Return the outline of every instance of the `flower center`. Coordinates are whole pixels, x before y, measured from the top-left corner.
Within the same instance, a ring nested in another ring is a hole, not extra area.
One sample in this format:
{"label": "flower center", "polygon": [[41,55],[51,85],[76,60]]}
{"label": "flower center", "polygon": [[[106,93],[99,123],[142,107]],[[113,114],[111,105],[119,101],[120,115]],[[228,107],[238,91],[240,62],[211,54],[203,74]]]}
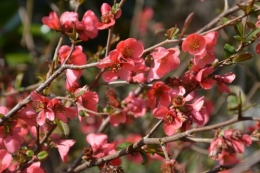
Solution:
{"label": "flower center", "polygon": [[54,112],[64,112],[64,106],[61,104],[55,104],[55,106],[53,108]]}
{"label": "flower center", "polygon": [[164,118],[164,121],[168,122],[170,125],[173,121],[173,116],[171,114],[167,114]]}
{"label": "flower center", "polygon": [[121,68],[121,64],[117,61],[115,62],[114,62],[110,68],[110,71],[114,72],[118,72]]}
{"label": "flower center", "polygon": [[44,104],[43,103],[39,101],[35,101],[34,103],[33,101],[33,105],[35,108],[37,113],[39,113],[43,108],[44,110]]}
{"label": "flower center", "polygon": [[161,86],[157,86],[159,87],[155,88],[154,92],[154,96],[158,98],[159,97],[163,94],[163,90]]}
{"label": "flower center", "polygon": [[190,43],[190,48],[194,50],[198,50],[200,46],[199,41],[200,40],[195,39],[193,40],[191,40]]}
{"label": "flower center", "polygon": [[103,16],[102,14],[101,21],[102,23],[107,24],[111,21],[109,14],[104,14]]}
{"label": "flower center", "polygon": [[185,101],[184,102],[184,97],[180,95],[176,95],[173,99],[173,105],[176,106],[180,106],[184,105]]}
{"label": "flower center", "polygon": [[124,48],[123,52],[122,55],[123,53],[124,58],[132,58],[133,50],[127,47],[125,48]]}
{"label": "flower center", "polygon": [[161,63],[164,64],[166,64],[168,59],[168,56],[167,55],[161,59]]}

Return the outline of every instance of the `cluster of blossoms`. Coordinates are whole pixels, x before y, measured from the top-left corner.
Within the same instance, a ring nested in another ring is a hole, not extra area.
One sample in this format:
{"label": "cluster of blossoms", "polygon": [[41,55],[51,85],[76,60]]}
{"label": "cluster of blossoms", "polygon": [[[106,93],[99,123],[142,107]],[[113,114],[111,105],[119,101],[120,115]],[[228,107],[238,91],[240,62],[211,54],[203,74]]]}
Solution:
{"label": "cluster of blossoms", "polygon": [[[184,40],[181,47],[184,52],[188,52],[192,56],[188,71],[180,77],[168,77],[163,81],[158,81],[180,66],[180,49],[176,47],[168,48],[158,47],[149,54],[150,62],[146,62],[144,58],[144,47],[142,43],[132,37],[118,43],[115,49],[111,51],[98,63],[97,67],[102,70],[102,79],[108,83],[120,79],[132,84],[144,84],[145,88],[139,93],[132,91],[121,100],[113,89],[106,89],[107,102],[102,113],[107,114],[112,125],[117,126],[121,123],[131,123],[135,119],[146,115],[146,111],[151,111],[154,117],[164,121],[163,129],[165,134],[169,136],[188,130],[194,125],[203,126],[209,121],[209,116],[211,112],[205,103],[204,96],[198,98],[193,91],[201,88],[209,91],[216,82],[219,92],[231,93],[227,85],[235,79],[235,75],[231,72],[221,75],[214,75],[215,68],[213,64],[216,59],[214,51],[219,33],[214,31],[203,35],[195,33],[188,35]],[[84,160],[93,161],[116,152],[116,143],[108,143],[107,135],[100,133],[96,134],[91,133],[101,125],[101,120],[95,115],[99,114],[97,107],[99,100],[99,95],[86,86],[80,87],[77,81],[82,75],[82,70],[66,69],[66,86],[69,96],[65,98],[51,97],[34,91],[29,94],[32,103],[28,104],[19,111],[17,116],[7,121],[4,126],[0,126],[0,160],[4,160],[0,163],[0,171],[6,170],[15,171],[19,164],[17,160],[13,160],[12,154],[24,154],[23,144],[37,148],[30,142],[42,139],[48,132],[52,126],[60,122],[67,123],[69,119],[78,118],[84,131],[87,135],[86,140],[90,146],[84,148]],[[71,32],[77,32],[79,39],[85,41],[95,38],[98,34],[98,30],[108,29],[115,24],[115,20],[121,16],[121,10],[104,3],[101,7],[101,23],[92,10],[87,10],[80,22],[76,12],[64,12],[59,18],[56,12],[51,12],[48,17],[43,17],[42,22],[52,29],[70,35]],[[226,130],[224,134],[216,137],[211,144],[209,150],[209,155],[215,159],[220,160],[222,164],[231,164],[224,159],[233,157],[235,153],[244,153],[244,145],[249,146],[251,142],[251,137],[235,130]],[[68,45],[62,45],[58,52],[59,64],[84,65],[88,62],[82,46],[75,46],[73,50]],[[69,149],[77,142],[69,138],[65,140],[55,133],[49,136],[50,141],[49,145],[58,149],[62,160],[66,162]],[[32,159],[36,161],[24,171],[44,172],[40,167],[40,163],[33,154]],[[175,161],[171,160],[166,162],[162,169],[169,170],[181,169]],[[109,166],[118,167],[121,163],[121,159],[117,158],[109,162]],[[8,107],[0,107],[0,117],[8,113]],[[132,142],[138,142],[142,136],[135,136],[128,140]],[[31,135],[32,141],[24,139],[29,134]],[[43,152],[49,149],[42,147]],[[71,103],[66,105],[64,100]],[[135,160],[141,160],[140,156]]]}
{"label": "cluster of blossoms", "polygon": [[240,131],[231,129],[229,130],[224,131],[223,135],[217,135],[217,137],[211,142],[209,150],[209,156],[213,158],[214,159],[219,160],[221,165],[228,165],[236,163],[240,161],[236,158],[236,153],[244,153],[244,145],[249,146],[251,145],[252,141],[250,136],[246,134],[244,134]]}

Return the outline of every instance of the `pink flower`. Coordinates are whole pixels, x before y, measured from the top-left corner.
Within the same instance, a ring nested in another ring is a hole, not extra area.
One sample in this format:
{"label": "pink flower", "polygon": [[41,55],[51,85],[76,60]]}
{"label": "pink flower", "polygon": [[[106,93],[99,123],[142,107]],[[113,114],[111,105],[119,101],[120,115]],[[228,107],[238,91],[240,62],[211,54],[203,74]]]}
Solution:
{"label": "pink flower", "polygon": [[45,122],[46,118],[52,121],[55,119],[55,115],[53,111],[48,107],[47,106],[50,101],[50,99],[46,97],[42,96],[37,93],[33,91],[33,92],[30,93],[30,96],[33,102],[33,105],[36,110],[36,111],[38,114],[36,120],[38,124],[38,125],[42,126]]}
{"label": "pink flower", "polygon": [[156,51],[151,54],[154,60],[154,65],[150,72],[149,73],[147,81],[149,82],[153,80],[154,79],[158,79],[162,78],[162,77],[178,67],[180,64],[180,60],[178,56],[179,56],[180,52],[178,48],[174,48],[166,49],[162,47],[159,47],[155,49]]}
{"label": "pink flower", "polygon": [[160,105],[162,106],[166,106],[166,107],[170,104],[171,100],[171,98],[170,94],[171,88],[163,84],[163,82],[159,81],[160,82],[155,82],[152,87],[148,90],[146,94],[148,101],[148,105],[150,108],[154,108]]}
{"label": "pink flower", "polygon": [[65,31],[69,31],[69,30],[73,29],[74,26],[74,24],[75,26],[78,21],[78,14],[74,12],[67,12],[67,11],[63,13],[60,17],[60,22],[62,26]]}
{"label": "pink flower", "polygon": [[[91,134],[87,135],[86,140],[91,146],[93,151],[93,157],[100,158],[101,158],[107,155],[112,154],[116,152],[115,147],[115,143],[107,143],[107,135],[101,133],[97,134],[89,133]],[[121,164],[121,160],[122,159],[118,158],[111,161],[110,162],[111,165],[116,166],[120,165]]]}
{"label": "pink flower", "polygon": [[21,173],[45,173],[45,171],[40,167],[41,163],[42,162],[37,161],[39,162],[36,162],[32,164]]}
{"label": "pink flower", "polygon": [[199,71],[196,77],[196,79],[200,84],[201,87],[207,90],[212,88],[212,87],[215,82],[216,81],[208,77],[214,70],[214,68],[212,67],[207,67],[209,68],[205,68]]}
{"label": "pink flower", "polygon": [[102,14],[101,18],[101,22],[98,22],[97,24],[97,28],[100,30],[106,29],[115,24],[115,19],[119,18],[121,14],[121,10],[119,10],[115,15],[114,12],[112,10],[110,5],[106,3],[103,3],[101,7],[101,14]]}
{"label": "pink flower", "polygon": [[217,82],[218,89],[221,93],[222,92],[230,93],[230,89],[227,86],[227,84],[232,82],[235,78],[236,77],[234,73],[230,72],[222,76],[218,75],[215,75],[214,78]]}
{"label": "pink flower", "polygon": [[43,17],[42,19],[42,23],[48,26],[48,27],[57,31],[60,31],[61,30],[58,16],[57,16],[56,12],[51,12],[48,17]]}
{"label": "pink flower", "polygon": [[[80,46],[76,46],[72,53],[72,54],[67,62],[67,64],[79,65],[83,65],[86,64],[86,59],[87,59],[86,55],[82,52],[82,47]],[[72,87],[76,80],[80,78],[82,74],[82,70],[75,70],[67,69],[66,72],[66,87],[68,88]],[[58,53],[59,55],[60,62],[63,64],[69,54],[69,53],[71,50],[71,48],[69,46],[65,45],[60,48]]]}
{"label": "pink flower", "polygon": [[119,110],[119,113],[116,109],[115,112],[115,113],[110,114],[110,122],[113,126],[117,126],[121,123],[125,123],[126,121],[126,115],[124,111]]}
{"label": "pink flower", "polygon": [[9,126],[11,127],[3,128],[5,127],[0,127],[0,144],[4,144],[8,152],[13,153],[17,152],[21,146],[24,140],[20,135],[22,129],[19,127]]}
{"label": "pink flower", "polygon": [[200,68],[204,68],[207,64],[210,64],[214,62],[216,58],[214,54],[215,53],[204,52],[206,53],[205,55],[203,54],[194,56],[194,61],[193,59],[194,64]]}
{"label": "pink flower", "polygon": [[27,104],[29,105],[26,105],[23,109],[19,110],[18,114],[19,116],[18,115],[19,120],[20,120],[27,124],[31,126],[35,126],[37,125],[36,118],[38,114],[37,114],[35,110],[31,104]]}
{"label": "pink flower", "polygon": [[229,129],[224,132],[224,137],[229,140],[230,143],[231,141],[233,148],[234,148],[236,152],[241,153],[245,152],[244,151],[244,145],[249,146],[251,145],[252,141],[252,140],[250,136],[246,134],[242,134],[242,132],[241,131]]}
{"label": "pink flower", "polygon": [[[96,92],[89,91],[85,88],[84,87],[76,90],[74,94],[77,98],[76,100],[79,104],[77,108],[78,108],[78,113],[80,121],[82,117],[80,116],[82,115],[81,111],[85,112],[85,110],[84,109],[90,110],[95,112],[97,111],[97,107],[96,107],[99,100],[99,98]],[[90,116],[94,116],[94,114],[87,112],[85,113],[89,114]],[[78,95],[80,96],[77,96]]]}
{"label": "pink flower", "polygon": [[187,38],[183,41],[182,46],[182,50],[185,52],[189,51],[188,52],[193,55],[198,55],[204,52],[206,47],[206,41],[204,37],[196,33],[193,33],[186,37]]}
{"label": "pink flower", "polygon": [[180,117],[179,117],[174,109],[168,109],[168,108],[163,106],[159,106],[159,107],[154,109],[153,112],[154,116],[159,119],[163,119],[164,121],[164,131],[166,135],[170,136],[174,134],[182,125],[182,121]]}
{"label": "pink flower", "polygon": [[127,114],[130,114],[137,118],[138,117],[144,116],[144,115],[146,111],[146,103],[145,101],[140,95],[136,96],[135,95],[133,91],[131,91],[131,93],[130,91],[128,95],[122,102],[122,104],[125,105],[124,110]]}
{"label": "pink flower", "polygon": [[185,105],[185,107],[190,114],[191,114],[191,118],[194,122],[200,126],[201,126],[205,125],[208,121],[209,120],[209,116],[207,111],[205,107],[203,107],[204,103],[204,96],[196,100],[193,104],[189,104]]}
{"label": "pink flower", "polygon": [[56,135],[52,135],[51,137],[56,148],[58,148],[59,153],[63,162],[67,162],[68,160],[68,153],[70,148],[74,145],[76,141],[75,140],[67,139],[69,140],[64,140],[58,139],[60,138]]}
{"label": "pink flower", "polygon": [[150,68],[145,65],[144,61],[141,62],[143,63],[135,63],[134,71],[133,69],[130,74],[130,79],[129,77],[128,82],[141,83],[145,82],[146,81],[146,77],[145,75],[146,71],[150,70]]}
{"label": "pink flower", "polygon": [[73,118],[77,116],[77,110],[75,108],[69,107],[65,107],[58,99],[54,98],[48,103],[47,107],[48,106],[51,110],[53,110],[54,113],[56,118],[63,121],[65,124],[67,121],[67,117],[72,119]]}
{"label": "pink flower", "polygon": [[252,141],[250,136],[246,134],[243,134],[238,130],[229,129],[224,132],[224,136],[219,137],[213,140],[210,145],[209,152],[209,156],[212,157],[217,160],[221,160],[226,154],[227,153],[232,154],[239,153],[243,153],[244,151],[244,145],[249,146],[251,145]]}
{"label": "pink flower", "polygon": [[117,50],[114,50],[110,52],[109,55],[102,60],[100,65],[96,66],[99,68],[105,68],[109,67],[108,71],[105,71],[102,75],[103,80],[107,82],[110,82],[116,80],[118,77],[123,80],[129,80],[131,71],[134,69],[134,61],[130,59],[126,59],[122,58],[120,54]]}
{"label": "pink flower", "polygon": [[11,163],[13,159],[11,154],[5,150],[3,149],[1,149],[0,152],[0,172],[2,172],[6,169],[8,168]]}
{"label": "pink flower", "polygon": [[139,21],[140,19],[139,26],[139,31],[141,35],[145,35],[147,31],[148,24],[151,20],[154,14],[154,12],[152,8],[151,7],[147,7],[145,8],[144,8],[142,12],[139,15]]}
{"label": "pink flower", "polygon": [[[260,56],[260,42],[259,42],[256,47],[255,49],[257,54],[259,54]],[[260,24],[260,21],[259,22]]]}
{"label": "pink flower", "polygon": [[86,41],[90,38],[92,39],[96,37],[98,33],[98,29],[97,29],[96,25],[98,21],[98,20],[96,16],[93,11],[89,10],[87,11],[86,11],[81,22],[78,22],[76,26],[78,34],[79,34],[79,38],[84,41]]}
{"label": "pink flower", "polygon": [[121,41],[117,44],[116,49],[123,57],[123,58],[128,59],[128,58],[134,61],[139,63],[143,61],[143,60],[144,59],[140,58],[143,53],[144,49],[142,44],[135,39],[133,38],[128,38],[127,40]]}

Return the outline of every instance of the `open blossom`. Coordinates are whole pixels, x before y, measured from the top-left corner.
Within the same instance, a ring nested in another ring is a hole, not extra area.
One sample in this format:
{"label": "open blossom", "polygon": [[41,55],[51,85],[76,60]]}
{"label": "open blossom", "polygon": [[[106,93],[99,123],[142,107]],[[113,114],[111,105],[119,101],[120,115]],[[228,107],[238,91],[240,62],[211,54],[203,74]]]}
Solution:
{"label": "open blossom", "polygon": [[169,106],[170,102],[171,102],[171,98],[170,94],[171,88],[168,86],[163,84],[163,82],[159,81],[160,82],[155,82],[152,87],[148,90],[146,94],[148,101],[148,103],[147,103],[150,108],[154,108],[160,105],[165,106]]}
{"label": "open blossom", "polygon": [[159,79],[170,72],[180,66],[180,60],[178,56],[179,56],[180,52],[178,48],[172,48],[166,49],[162,47],[159,47],[155,49],[156,51],[152,53],[151,54],[154,60],[154,64],[149,73],[147,80],[149,82],[155,79]]}
{"label": "open blossom", "polygon": [[188,35],[184,41],[183,41],[182,45],[182,49],[184,52],[188,52],[193,55],[198,55],[204,52],[206,48],[206,41],[204,37],[196,33],[194,33],[189,35]]}
{"label": "open blossom", "polygon": [[[86,108],[86,111],[88,110],[92,111],[97,112],[97,107],[96,107],[99,100],[99,98],[96,92],[89,91],[84,87],[76,90],[75,93],[74,93],[77,98],[76,101],[81,105],[77,105],[78,113],[80,121],[82,117],[80,115],[82,110],[84,113]],[[94,114],[90,113],[91,112],[85,112],[90,115],[90,116],[94,116]],[[78,95],[80,96],[77,96]]]}
{"label": "open blossom", "polygon": [[48,27],[57,31],[60,31],[61,30],[60,26],[59,19],[56,12],[51,12],[48,17],[43,17],[42,19],[42,23],[48,26]]}
{"label": "open blossom", "polygon": [[21,172],[24,173],[37,173],[35,172],[40,173],[45,173],[45,171],[40,167],[41,163],[39,160],[38,162],[36,162],[32,164],[23,171]]}
{"label": "open blossom", "polygon": [[115,19],[119,18],[121,15],[121,10],[120,10],[115,14],[113,14],[112,9],[110,5],[106,3],[103,3],[101,7],[101,14],[102,14],[101,18],[101,22],[98,22],[97,25],[96,25],[99,30],[101,30],[109,28],[109,27],[114,25],[115,23]]}
{"label": "open blossom", "polygon": [[117,44],[116,49],[123,57],[123,58],[127,59],[131,59],[132,60],[136,63],[140,63],[144,60],[141,57],[141,56],[143,53],[144,49],[142,43],[138,42],[136,39],[132,38],[128,38],[128,39],[121,41]]}
{"label": "open blossom", "polygon": [[217,82],[218,89],[221,93],[222,92],[230,93],[230,89],[227,86],[227,84],[232,82],[235,78],[236,77],[234,73],[230,72],[223,75],[224,76],[216,75],[214,77],[214,78]]}
{"label": "open blossom", "polygon": [[50,101],[50,99],[39,94],[33,91],[33,92],[30,93],[30,96],[33,102],[33,105],[36,110],[36,111],[38,114],[37,119],[36,117],[37,124],[41,126],[45,123],[47,117],[50,121],[53,121],[55,119],[55,115],[52,109],[47,106]]}
{"label": "open blossom", "polygon": [[131,71],[130,76],[128,80],[128,82],[141,83],[145,82],[146,81],[146,77],[145,73],[151,69],[145,65],[144,61],[140,62],[142,63],[135,63],[135,66],[133,70]]}
{"label": "open blossom", "polygon": [[[93,151],[93,157],[97,158],[101,158],[107,155],[112,154],[116,152],[115,147],[115,143],[107,143],[107,139],[108,139],[107,135],[101,133],[97,134],[91,133],[87,135],[86,140],[91,146]],[[120,157],[109,162],[111,165],[115,166],[119,166],[121,164],[121,160]]]}
{"label": "open blossom", "polygon": [[98,30],[96,26],[98,20],[96,16],[93,11],[89,10],[87,11],[86,11],[81,22],[80,20],[76,25],[77,31],[81,40],[86,41],[90,38],[92,39],[96,37],[98,34]]}
{"label": "open blossom", "polygon": [[239,153],[243,153],[244,151],[244,145],[249,146],[251,145],[252,141],[250,136],[242,133],[238,130],[229,129],[224,132],[224,135],[217,138],[212,141],[210,145],[209,152],[209,156],[217,160],[222,160],[226,153],[232,154]]}
{"label": "open blossom", "polygon": [[204,106],[203,107],[204,103],[204,97],[205,96],[201,97],[194,102],[195,103],[185,105],[186,111],[187,113],[191,115],[191,117],[192,121],[193,121],[200,126],[201,126],[205,125],[208,121],[209,120],[209,116],[208,112]]}
{"label": "open blossom", "polygon": [[213,67],[207,67],[209,68],[205,68],[199,71],[196,77],[196,79],[200,84],[201,87],[207,90],[207,89],[211,89],[213,85],[215,82],[216,81],[208,77],[210,75],[213,73],[214,69]]}
{"label": "open blossom", "polygon": [[[75,48],[72,53],[70,58],[68,59],[67,64],[79,65],[83,65],[86,64],[86,59],[87,59],[86,55],[82,52],[82,47],[80,46],[75,46]],[[66,72],[66,88],[68,88],[72,87],[76,80],[80,78],[82,74],[82,70],[75,70],[67,69]],[[58,53],[60,61],[63,64],[65,61],[71,50],[71,49],[69,46],[65,45],[60,48]]]}
{"label": "open blossom", "polygon": [[61,138],[57,135],[55,134],[51,136],[52,142],[53,140],[54,145],[58,150],[60,155],[63,162],[67,162],[68,160],[68,153],[70,148],[74,145],[76,141],[75,140],[67,139],[59,139]]}
{"label": "open blossom", "polygon": [[174,134],[182,125],[182,122],[181,117],[178,116],[176,111],[173,109],[168,109],[168,108],[163,106],[159,106],[153,110],[153,114],[156,118],[165,120],[164,121],[164,126],[163,126],[165,134],[169,136]]}
{"label": "open blossom", "polygon": [[0,152],[0,172],[2,172],[6,169],[8,168],[11,163],[13,159],[11,154],[7,151],[3,149],[1,149]]}
{"label": "open blossom", "polygon": [[78,21],[78,14],[75,12],[69,12],[67,11],[63,13],[62,14],[60,17],[60,22],[63,27],[66,30],[64,31],[69,31],[69,30],[73,29],[74,25],[76,25],[76,24]]}
{"label": "open blossom", "polygon": [[75,108],[69,107],[65,107],[58,99],[54,98],[48,103],[47,107],[48,106],[51,110],[52,109],[54,113],[56,118],[60,120],[61,120],[66,123],[67,122],[67,118],[71,118],[71,119],[77,116],[77,110]]}
{"label": "open blossom", "polygon": [[116,50],[114,50],[110,52],[108,56],[103,59],[102,60],[100,65],[97,65],[98,68],[108,68],[108,70],[103,73],[102,76],[103,80],[107,82],[110,82],[115,80],[119,77],[120,79],[125,80],[127,81],[130,77],[130,74],[131,72],[134,68],[134,61],[128,58],[129,59],[122,58],[120,54],[121,53]]}

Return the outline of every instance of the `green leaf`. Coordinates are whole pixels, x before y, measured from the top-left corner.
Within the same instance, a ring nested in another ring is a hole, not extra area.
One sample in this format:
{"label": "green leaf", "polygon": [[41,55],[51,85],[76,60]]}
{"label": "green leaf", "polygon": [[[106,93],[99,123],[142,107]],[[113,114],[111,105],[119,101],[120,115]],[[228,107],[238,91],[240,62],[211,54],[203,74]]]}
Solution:
{"label": "green leaf", "polygon": [[244,43],[244,38],[240,37],[242,36],[236,35],[234,36],[233,36],[236,40],[243,41]]}
{"label": "green leaf", "polygon": [[140,151],[141,157],[142,155],[143,160],[142,164],[144,165],[148,163],[148,158],[146,154],[147,153],[141,152]]}
{"label": "green leaf", "polygon": [[83,89],[78,92],[77,93],[75,96],[77,98],[83,95],[86,91],[87,90]]}
{"label": "green leaf", "polygon": [[48,152],[46,151],[42,151],[38,153],[37,156],[37,157],[40,161],[46,159],[48,156]]}
{"label": "green leaf", "polygon": [[227,106],[228,110],[232,111],[237,110],[238,106],[238,100],[237,96],[233,95],[229,95],[227,99]]}
{"label": "green leaf", "polygon": [[229,19],[225,17],[222,17],[220,20],[220,24],[222,24],[222,25],[230,21],[229,20]]}
{"label": "green leaf", "polygon": [[248,6],[239,4],[236,5],[240,8],[238,9],[240,9],[246,13],[247,13],[247,10]]}
{"label": "green leaf", "polygon": [[234,26],[236,32],[239,36],[243,37],[244,35],[244,27],[242,23],[243,22],[240,22]]}
{"label": "green leaf", "polygon": [[118,146],[117,146],[116,150],[121,150],[128,147],[134,143],[129,142],[125,142],[123,143]]}
{"label": "green leaf", "polygon": [[232,55],[236,53],[236,51],[234,47],[229,44],[225,44],[224,47],[225,55],[226,57],[230,57]]}
{"label": "green leaf", "polygon": [[34,156],[34,152],[32,150],[28,150],[27,149],[26,154],[28,157],[33,157]]}
{"label": "green leaf", "polygon": [[233,59],[233,62],[241,62],[249,60],[253,58],[253,55],[251,53],[245,52],[247,53],[243,53],[239,55]]}
{"label": "green leaf", "polygon": [[247,40],[255,40],[256,39],[259,32],[260,32],[260,28],[256,28],[256,29],[250,32],[246,37]]}
{"label": "green leaf", "polygon": [[58,134],[62,135],[67,136],[69,135],[70,131],[68,124],[63,122],[64,121],[58,120],[57,122],[57,126],[55,130],[56,132],[57,130]]}
{"label": "green leaf", "polygon": [[248,4],[246,12],[248,14],[252,11],[254,6],[255,0],[253,0]]}
{"label": "green leaf", "polygon": [[89,117],[89,115],[86,111],[82,110],[80,110],[79,113],[80,116],[83,117]]}

